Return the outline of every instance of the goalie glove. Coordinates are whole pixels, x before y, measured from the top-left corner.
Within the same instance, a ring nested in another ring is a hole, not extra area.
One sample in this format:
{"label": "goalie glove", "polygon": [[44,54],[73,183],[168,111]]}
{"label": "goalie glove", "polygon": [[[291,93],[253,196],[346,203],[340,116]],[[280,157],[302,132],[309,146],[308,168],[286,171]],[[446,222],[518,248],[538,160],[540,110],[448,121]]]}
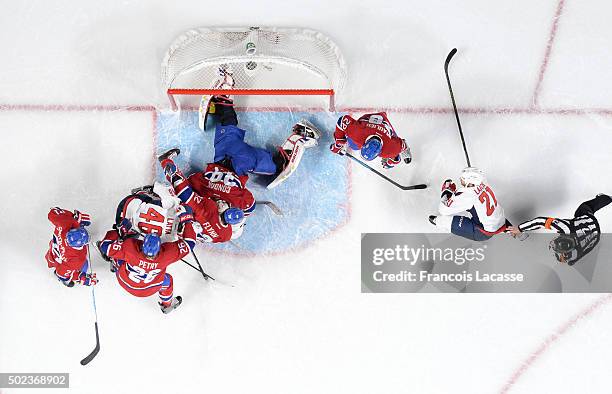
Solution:
{"label": "goalie glove", "polygon": [[336,139],[334,143],[330,145],[330,151],[335,154],[337,154],[341,156],[345,156],[347,149],[347,141],[342,139]]}
{"label": "goalie glove", "polygon": [[381,161],[382,166],[386,169],[390,169],[395,167],[395,166],[401,162],[401,158],[400,155],[399,155],[394,158],[382,158]]}

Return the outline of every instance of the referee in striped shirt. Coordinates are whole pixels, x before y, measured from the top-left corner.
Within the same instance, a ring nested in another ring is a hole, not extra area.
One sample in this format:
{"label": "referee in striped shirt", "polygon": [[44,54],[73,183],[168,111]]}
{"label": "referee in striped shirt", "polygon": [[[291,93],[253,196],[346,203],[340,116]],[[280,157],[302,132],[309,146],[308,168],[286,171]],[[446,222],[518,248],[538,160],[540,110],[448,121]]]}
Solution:
{"label": "referee in striped shirt", "polygon": [[599,224],[594,215],[597,211],[606,206],[612,202],[612,197],[605,194],[598,194],[595,198],[584,202],[578,207],[572,219],[562,219],[550,217],[538,217],[522,223],[515,227],[509,227],[508,229],[512,234],[516,236],[523,232],[544,229],[555,231],[561,235],[550,242],[549,248],[553,251],[558,261],[572,265],[594,249],[599,242],[601,233]]}

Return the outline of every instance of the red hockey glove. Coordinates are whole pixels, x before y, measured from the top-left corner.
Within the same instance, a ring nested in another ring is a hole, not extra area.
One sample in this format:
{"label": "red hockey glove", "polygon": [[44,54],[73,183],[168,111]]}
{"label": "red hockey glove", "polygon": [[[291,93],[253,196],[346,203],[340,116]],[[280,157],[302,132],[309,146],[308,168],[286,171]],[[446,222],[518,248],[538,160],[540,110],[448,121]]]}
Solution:
{"label": "red hockey glove", "polygon": [[160,164],[163,169],[166,176],[171,177],[176,174],[177,170],[177,168],[172,159],[164,159]]}
{"label": "red hockey glove", "polygon": [[87,286],[92,286],[97,284],[98,280],[96,276],[96,273],[89,274],[81,273],[77,280],[80,284]]}
{"label": "red hockey glove", "polygon": [[74,217],[81,226],[89,226],[91,223],[91,219],[89,214],[83,213],[77,210],[74,210]]}
{"label": "red hockey glove", "polygon": [[330,149],[332,153],[337,154],[341,156],[345,156],[347,148],[347,144],[346,140],[344,140],[336,139],[334,143],[330,145]]}
{"label": "red hockey glove", "polygon": [[382,158],[381,161],[382,166],[386,169],[390,169],[394,167],[401,162],[401,158],[400,155],[399,155],[394,158]]}
{"label": "red hockey glove", "polygon": [[456,187],[455,183],[453,183],[451,179],[448,179],[444,181],[444,182],[441,189],[441,197],[444,201],[452,197],[456,192]]}
{"label": "red hockey glove", "polygon": [[120,239],[125,239],[130,233],[132,229],[132,224],[130,220],[126,218],[123,218],[119,225],[116,228],[117,231]]}
{"label": "red hockey glove", "polygon": [[183,205],[179,205],[179,206],[176,211],[177,216],[179,220],[179,223],[184,223],[189,221],[193,221],[194,219],[193,211],[191,207]]}

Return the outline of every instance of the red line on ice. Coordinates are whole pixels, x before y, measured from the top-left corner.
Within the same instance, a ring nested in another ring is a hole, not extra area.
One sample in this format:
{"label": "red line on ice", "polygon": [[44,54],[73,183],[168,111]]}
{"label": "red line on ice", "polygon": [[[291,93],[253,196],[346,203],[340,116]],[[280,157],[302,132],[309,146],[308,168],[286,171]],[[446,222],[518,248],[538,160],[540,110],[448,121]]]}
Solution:
{"label": "red line on ice", "polygon": [[548,66],[550,57],[557,32],[559,20],[562,14],[565,2],[565,0],[559,0],[555,14],[553,18],[553,22],[551,28],[545,52],[544,57],[541,64],[535,89],[534,90],[532,101],[532,107],[537,107],[544,77]]}
{"label": "red line on ice", "polygon": [[533,364],[561,338],[571,329],[577,326],[579,322],[591,316],[596,311],[605,305],[612,301],[612,294],[608,294],[601,297],[571,318],[547,337],[537,349],[528,356],[514,372],[500,391],[502,394],[508,392]]}
{"label": "red line on ice", "polygon": [[[43,112],[47,111],[68,112],[112,112],[116,111],[143,112],[154,112],[153,116],[157,116],[157,111],[169,110],[166,108],[159,108],[148,105],[82,105],[60,104],[0,104],[0,111],[22,111]],[[459,109],[459,113],[467,115],[551,115],[574,116],[589,115],[612,116],[612,108],[538,108],[532,107],[528,108],[494,107],[471,107]],[[349,107],[339,108],[337,112],[348,112],[355,113],[384,111],[394,113],[417,114],[453,114],[453,109],[449,107],[379,107]],[[256,112],[324,112],[325,110],[321,108],[277,107],[260,108],[246,107],[237,107],[237,111]]]}
{"label": "red line on ice", "polygon": [[152,111],[156,111],[155,106],[143,105],[83,105],[61,104],[0,104],[0,111],[42,111],[75,112],[98,111],[102,112],[123,111],[139,112]]}

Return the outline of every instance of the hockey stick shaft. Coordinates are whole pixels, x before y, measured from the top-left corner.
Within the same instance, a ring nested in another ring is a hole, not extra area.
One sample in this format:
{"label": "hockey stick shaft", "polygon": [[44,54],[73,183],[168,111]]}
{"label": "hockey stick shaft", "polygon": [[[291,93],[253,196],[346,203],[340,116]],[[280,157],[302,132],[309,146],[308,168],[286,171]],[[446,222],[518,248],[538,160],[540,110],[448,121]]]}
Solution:
{"label": "hockey stick shaft", "polygon": [[259,205],[264,205],[271,209],[272,212],[276,215],[280,216],[284,216],[283,212],[277,205],[270,201],[266,201],[265,200],[261,201],[256,201],[256,204]]}
{"label": "hockey stick shaft", "polygon": [[203,269],[194,251],[192,249],[192,255],[197,263],[198,267],[196,267],[188,262],[184,259],[180,259],[182,261],[194,269],[200,272],[206,281],[208,279],[216,280],[215,278],[207,274]]}
{"label": "hockey stick shaft", "polygon": [[355,157],[350,153],[346,151],[346,156],[347,156],[364,167],[375,173],[382,178],[391,183],[397,187],[403,190],[409,190],[424,189],[428,186],[424,184],[410,185],[412,186],[405,186],[400,184],[386,176]]}
{"label": "hockey stick shaft", "polygon": [[[93,305],[95,316],[95,326],[96,346],[90,354],[80,361],[80,365],[86,365],[94,359],[100,350],[100,346],[98,326],[97,308],[96,303],[94,285],[91,285],[91,290]],[[93,272],[92,263],[89,250],[89,245],[87,245],[87,252],[88,258],[90,275]]]}
{"label": "hockey stick shaft", "polygon": [[468,167],[471,167],[470,159],[468,154],[460,120],[452,87],[450,79],[448,70],[449,64],[453,56],[457,53],[457,49],[453,48],[449,53],[445,61],[444,69],[447,82],[452,102],[455,116],[459,131]]}

